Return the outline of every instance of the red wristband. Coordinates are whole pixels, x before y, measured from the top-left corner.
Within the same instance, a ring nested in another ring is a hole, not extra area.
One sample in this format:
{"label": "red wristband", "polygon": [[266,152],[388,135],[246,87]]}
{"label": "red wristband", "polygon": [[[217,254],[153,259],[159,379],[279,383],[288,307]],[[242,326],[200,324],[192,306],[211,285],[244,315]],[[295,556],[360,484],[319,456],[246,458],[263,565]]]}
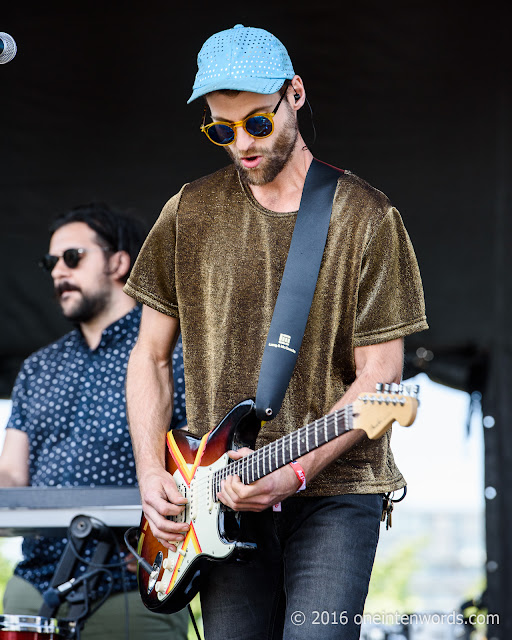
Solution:
{"label": "red wristband", "polygon": [[306,489],[306,476],[304,470],[300,464],[296,460],[289,463],[301,484],[301,486],[296,491],[299,492]]}

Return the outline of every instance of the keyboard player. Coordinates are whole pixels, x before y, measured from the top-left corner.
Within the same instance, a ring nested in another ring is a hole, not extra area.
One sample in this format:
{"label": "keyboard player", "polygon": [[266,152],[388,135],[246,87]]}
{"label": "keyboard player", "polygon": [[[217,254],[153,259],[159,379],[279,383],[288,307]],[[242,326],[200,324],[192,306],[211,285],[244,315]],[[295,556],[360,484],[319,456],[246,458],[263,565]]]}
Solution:
{"label": "keyboard player", "polygon": [[[49,251],[41,260],[41,265],[51,276],[56,297],[63,315],[76,326],[70,333],[33,354],[23,363],[12,393],[12,412],[7,425],[4,446],[0,459],[0,487],[33,486],[66,487],[136,486],[136,475],[125,411],[124,383],[127,360],[138,333],[141,311],[122,289],[145,235],[141,224],[103,204],[93,203],[77,207],[57,218],[52,224]],[[186,639],[188,626],[186,610],[170,616],[155,615],[145,609],[138,594],[134,563],[123,554],[128,571],[113,568],[113,591],[105,604],[87,621],[81,637],[86,640],[125,638],[125,586],[128,593],[130,640],[154,639]],[[37,615],[66,542],[63,538],[27,537],[23,543],[23,557],[7,586],[4,597],[4,614]],[[173,353],[174,385],[174,410],[172,427],[185,425],[184,379],[181,340]],[[120,560],[115,555],[108,559],[112,565]],[[62,606],[57,617],[65,617],[66,611]],[[87,563],[81,563],[80,572],[87,571]],[[99,587],[97,596],[101,597],[105,585]],[[85,549],[84,555],[90,558],[91,550]]]}

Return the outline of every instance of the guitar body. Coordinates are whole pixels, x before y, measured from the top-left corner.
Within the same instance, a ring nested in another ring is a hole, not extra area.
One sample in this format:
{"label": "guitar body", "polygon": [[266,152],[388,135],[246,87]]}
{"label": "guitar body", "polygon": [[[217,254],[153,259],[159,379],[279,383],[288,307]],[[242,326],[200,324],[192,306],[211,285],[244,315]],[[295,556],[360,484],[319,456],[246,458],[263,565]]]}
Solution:
{"label": "guitar body", "polygon": [[189,500],[181,515],[171,518],[177,522],[190,522],[190,529],[184,541],[179,543],[177,551],[172,552],[159,543],[153,535],[145,516],[142,516],[138,551],[154,568],[149,575],[142,567],[138,565],[138,579],[140,595],[146,607],[154,612],[170,614],[180,610],[187,605],[199,590],[202,576],[213,562],[239,559],[248,550],[255,546],[238,540],[240,515],[213,499],[213,489],[210,481],[213,472],[226,466],[230,460],[226,451],[247,446],[253,448],[260,426],[255,414],[253,400],[249,399],[238,404],[226,415],[216,428],[204,437],[199,438],[183,430],[174,430],[168,434],[166,452],[166,469],[174,478],[181,494]]}
{"label": "guitar body", "polygon": [[174,613],[187,605],[200,589],[201,579],[214,562],[240,559],[247,551],[255,549],[255,543],[240,541],[240,514],[229,509],[216,499],[222,480],[229,475],[238,475],[244,484],[250,484],[319,447],[345,434],[344,447],[338,448],[341,456],[363,438],[378,439],[387,431],[395,420],[405,427],[413,424],[418,404],[416,387],[411,387],[403,396],[403,385],[396,385],[396,389],[361,394],[355,402],[298,429],[266,445],[237,461],[231,461],[226,452],[246,446],[253,448],[261,425],[256,417],[254,400],[243,400],[228,413],[214,430],[200,438],[181,430],[170,431],[167,435],[166,450],[166,469],[173,476],[180,492],[188,501],[182,514],[171,518],[176,522],[187,522],[190,526],[184,541],[178,542],[176,552],[169,551],[154,538],[146,518],[142,516],[138,553],[144,562],[138,564],[138,578],[140,595],[146,607],[152,611],[162,613]]}

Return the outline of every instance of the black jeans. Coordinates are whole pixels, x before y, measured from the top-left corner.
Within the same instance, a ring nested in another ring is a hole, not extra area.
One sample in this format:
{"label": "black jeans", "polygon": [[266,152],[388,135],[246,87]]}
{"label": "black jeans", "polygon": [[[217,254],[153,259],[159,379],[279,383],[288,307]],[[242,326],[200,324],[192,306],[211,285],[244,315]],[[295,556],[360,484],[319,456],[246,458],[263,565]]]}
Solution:
{"label": "black jeans", "polygon": [[351,495],[314,498],[293,497],[283,502],[281,512],[244,513],[245,529],[258,544],[258,549],[250,563],[215,564],[200,592],[206,640],[331,640],[358,640],[360,633],[360,625],[378,540],[382,503],[381,494]]}

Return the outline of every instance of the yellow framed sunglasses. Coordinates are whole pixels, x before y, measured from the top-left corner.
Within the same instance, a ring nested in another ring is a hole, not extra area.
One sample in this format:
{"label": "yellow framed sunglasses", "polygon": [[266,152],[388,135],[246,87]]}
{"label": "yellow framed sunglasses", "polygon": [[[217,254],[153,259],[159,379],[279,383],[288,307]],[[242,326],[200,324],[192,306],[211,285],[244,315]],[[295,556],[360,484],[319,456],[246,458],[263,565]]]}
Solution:
{"label": "yellow framed sunglasses", "polygon": [[273,119],[279,107],[287,92],[288,84],[272,113],[257,113],[249,116],[243,120],[235,122],[215,122],[205,125],[206,113],[207,107],[205,106],[202,123],[200,129],[208,138],[210,141],[219,146],[226,146],[232,144],[236,138],[236,130],[240,125],[252,137],[262,139],[268,137],[273,133],[274,127]]}

